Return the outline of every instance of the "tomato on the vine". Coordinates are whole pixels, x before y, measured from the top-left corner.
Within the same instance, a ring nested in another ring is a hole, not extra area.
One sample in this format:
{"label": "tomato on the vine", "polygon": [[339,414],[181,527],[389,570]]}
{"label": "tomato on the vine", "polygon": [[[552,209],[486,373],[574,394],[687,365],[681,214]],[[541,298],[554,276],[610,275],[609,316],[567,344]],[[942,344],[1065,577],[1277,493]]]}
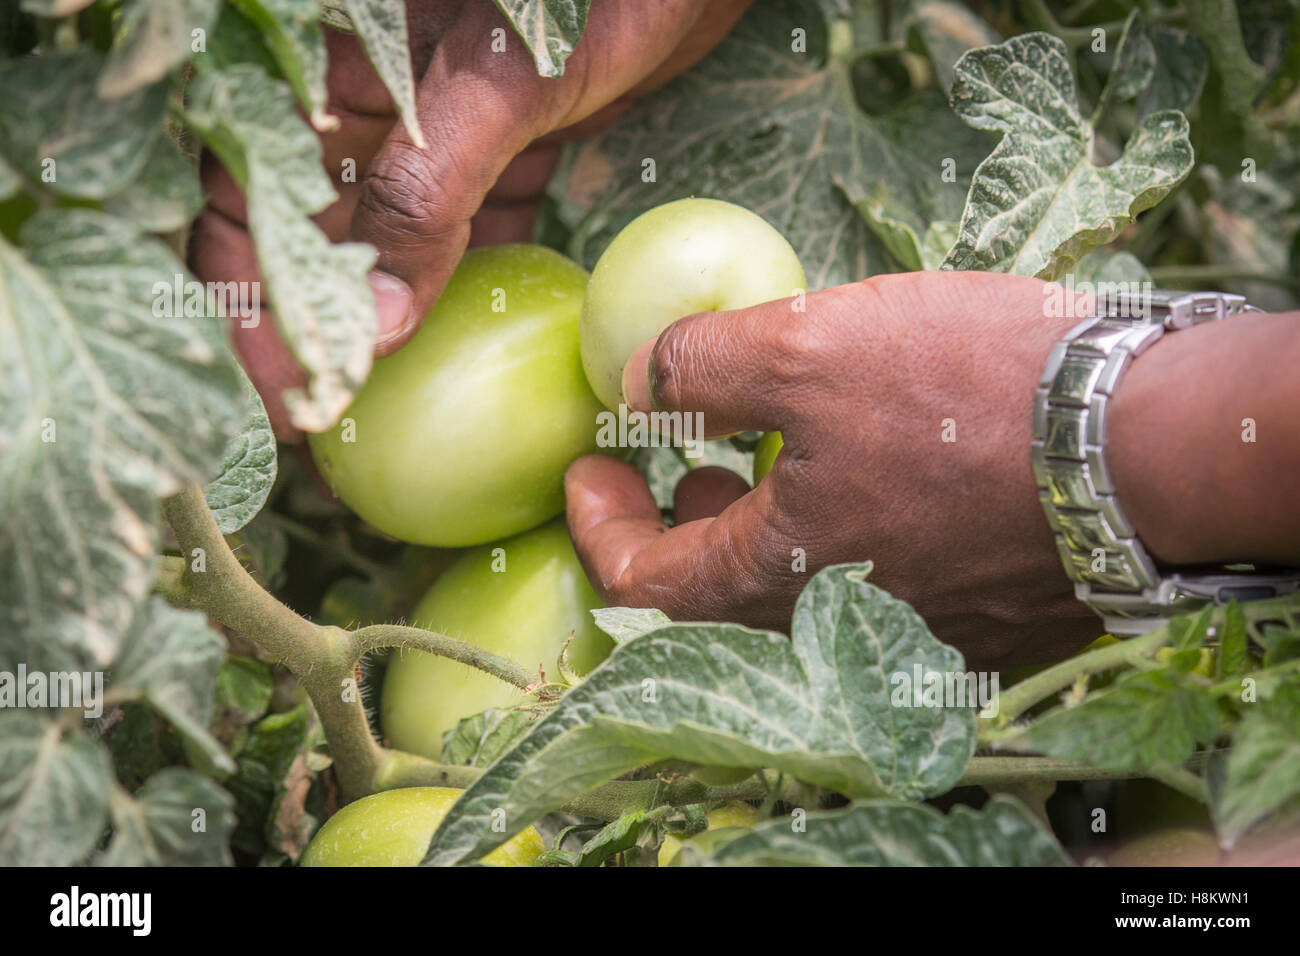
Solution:
{"label": "tomato on the vine", "polygon": [[580,336],[582,363],[595,394],[609,409],[616,409],[622,400],[622,372],[635,348],[680,318],[697,312],[738,309],[806,292],[806,279],[798,257],[788,241],[759,215],[732,203],[706,198],[688,198],[664,204],[647,211],[623,228],[602,254],[593,271],[583,304]]}
{"label": "tomato on the vine", "polygon": [[[379,792],[362,798],[340,809],[316,833],[299,861],[301,866],[364,867],[416,867],[423,858],[434,833],[463,791],[444,787],[412,787]],[[531,866],[547,849],[538,831],[530,826],[484,857],[482,863],[501,866]]]}
{"label": "tomato on the vine", "polygon": [[[595,626],[589,610],[603,606],[580,565],[562,519],[510,539],[473,549],[446,570],[413,611],[411,622],[513,659],[534,673],[543,668],[548,679],[558,678],[557,663],[566,642],[573,635],[566,654],[567,666],[580,676],[595,668],[612,650],[612,640]],[[408,649],[393,655],[386,673],[381,704],[381,722],[387,739],[397,748],[438,759],[444,732],[455,727],[458,721],[492,707],[509,707],[518,701],[521,691],[489,674],[456,661]]]}
{"label": "tomato on the vine", "polygon": [[468,251],[420,330],[402,350],[375,363],[371,376],[335,428],[309,439],[316,462],[337,495],[369,523],[394,537],[419,544],[452,547],[476,545],[527,530],[564,511],[562,476],[572,460],[595,450],[600,404],[587,384],[578,351],[578,323],[587,276],[580,267],[549,248],[507,244]]}

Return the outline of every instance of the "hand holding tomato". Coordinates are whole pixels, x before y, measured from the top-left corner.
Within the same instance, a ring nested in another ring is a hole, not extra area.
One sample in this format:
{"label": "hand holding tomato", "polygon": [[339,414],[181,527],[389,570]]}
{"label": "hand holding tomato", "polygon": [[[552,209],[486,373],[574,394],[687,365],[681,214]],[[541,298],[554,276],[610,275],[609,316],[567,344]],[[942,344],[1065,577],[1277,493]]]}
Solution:
{"label": "hand holding tomato", "polygon": [[[692,501],[713,501],[709,514],[667,529],[640,473],[616,459],[586,457],[571,465],[566,480],[567,512],[576,547],[591,579],[609,605],[655,606],[677,619],[716,619],[786,629],[795,598],[818,568],[841,562],[873,560],[872,582],[911,603],[940,637],[984,665],[1023,664],[1064,656],[1098,634],[1101,622],[1074,596],[1038,500],[1029,457],[1034,394],[1049,350],[1078,319],[1053,315],[1042,281],[998,274],[943,272],[884,275],[808,295],[805,313],[791,315],[793,299],[783,299],[732,312],[704,312],[683,318],[635,352],[623,377],[623,393],[634,409],[702,412],[707,433],[779,429],[785,442],[766,477],[747,493],[713,469],[688,473]],[[1277,494],[1295,452],[1276,442],[1260,455],[1236,433],[1243,416],[1268,416],[1281,435],[1296,389],[1269,355],[1294,349],[1297,316],[1250,315],[1167,335],[1133,364],[1115,398],[1110,421],[1109,460],[1120,499],[1151,553],[1167,563],[1298,560],[1295,511]]]}
{"label": "hand holding tomato", "polygon": [[[396,117],[389,95],[354,38],[327,29],[329,111],[341,120],[339,128],[322,136],[325,165],[341,198],[315,219],[333,242],[350,238],[374,244],[380,255],[371,280],[378,312],[377,357],[392,353],[413,336],[469,244],[528,241],[541,194],[558,158],[561,140],[584,135],[615,118],[639,95],[662,84],[703,57],[729,30],[751,0],[642,0],[592,4],[584,36],[559,79],[540,78],[526,49],[494,5],[480,0],[412,0],[407,5],[412,59],[417,79],[417,110],[427,149],[417,149]],[[259,276],[242,195],[227,172],[206,155],[202,182],[211,202],[193,231],[191,265],[204,281],[256,281]],[[297,438],[279,395],[285,388],[304,385],[304,379],[269,321],[252,328],[231,327],[238,353],[263,397],[280,437]],[[340,181],[345,159],[355,160],[356,182]],[[493,30],[505,29],[505,51],[493,50]]]}

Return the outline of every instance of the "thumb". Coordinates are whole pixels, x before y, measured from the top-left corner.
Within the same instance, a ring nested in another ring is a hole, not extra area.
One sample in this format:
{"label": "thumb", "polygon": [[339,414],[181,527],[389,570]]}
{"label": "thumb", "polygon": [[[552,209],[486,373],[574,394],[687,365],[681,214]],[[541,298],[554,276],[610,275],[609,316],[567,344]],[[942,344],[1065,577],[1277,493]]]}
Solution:
{"label": "thumb", "polygon": [[414,144],[402,124],[396,124],[371,163],[362,184],[351,226],[351,238],[374,245],[378,251],[377,271],[398,281],[376,276],[378,282],[392,289],[408,288],[411,294],[376,296],[380,330],[391,330],[376,346],[381,353],[392,351],[412,336],[441,292],[464,251],[470,235],[470,221],[497,178],[513,158],[544,128],[544,90],[520,43],[507,43],[503,52],[490,52],[493,29],[509,27],[491,4],[468,4],[462,16],[441,40],[416,95],[417,117],[427,145],[423,149]]}

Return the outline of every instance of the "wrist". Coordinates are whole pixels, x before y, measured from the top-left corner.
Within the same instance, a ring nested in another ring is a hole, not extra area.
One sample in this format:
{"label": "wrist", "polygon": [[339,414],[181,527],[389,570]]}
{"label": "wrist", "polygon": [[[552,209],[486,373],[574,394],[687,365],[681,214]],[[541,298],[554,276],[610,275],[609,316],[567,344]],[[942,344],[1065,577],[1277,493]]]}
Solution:
{"label": "wrist", "polygon": [[1108,464],[1119,501],[1148,552],[1163,565],[1202,564],[1236,561],[1283,564],[1300,563],[1300,514],[1282,490],[1293,485],[1300,468],[1300,444],[1294,419],[1296,401],[1293,371],[1300,362],[1300,314],[1276,315],[1249,313],[1165,335],[1132,363],[1113,398],[1108,427]]}

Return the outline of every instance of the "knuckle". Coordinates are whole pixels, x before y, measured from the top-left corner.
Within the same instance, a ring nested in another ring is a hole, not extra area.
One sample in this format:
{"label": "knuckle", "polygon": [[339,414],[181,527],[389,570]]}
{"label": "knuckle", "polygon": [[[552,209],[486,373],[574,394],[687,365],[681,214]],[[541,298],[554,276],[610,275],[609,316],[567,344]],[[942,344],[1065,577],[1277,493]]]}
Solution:
{"label": "knuckle", "polygon": [[439,178],[419,154],[418,148],[401,144],[385,162],[377,165],[368,175],[358,200],[359,209],[366,215],[369,230],[379,234],[376,239],[389,242],[425,241],[445,230],[449,203]]}

